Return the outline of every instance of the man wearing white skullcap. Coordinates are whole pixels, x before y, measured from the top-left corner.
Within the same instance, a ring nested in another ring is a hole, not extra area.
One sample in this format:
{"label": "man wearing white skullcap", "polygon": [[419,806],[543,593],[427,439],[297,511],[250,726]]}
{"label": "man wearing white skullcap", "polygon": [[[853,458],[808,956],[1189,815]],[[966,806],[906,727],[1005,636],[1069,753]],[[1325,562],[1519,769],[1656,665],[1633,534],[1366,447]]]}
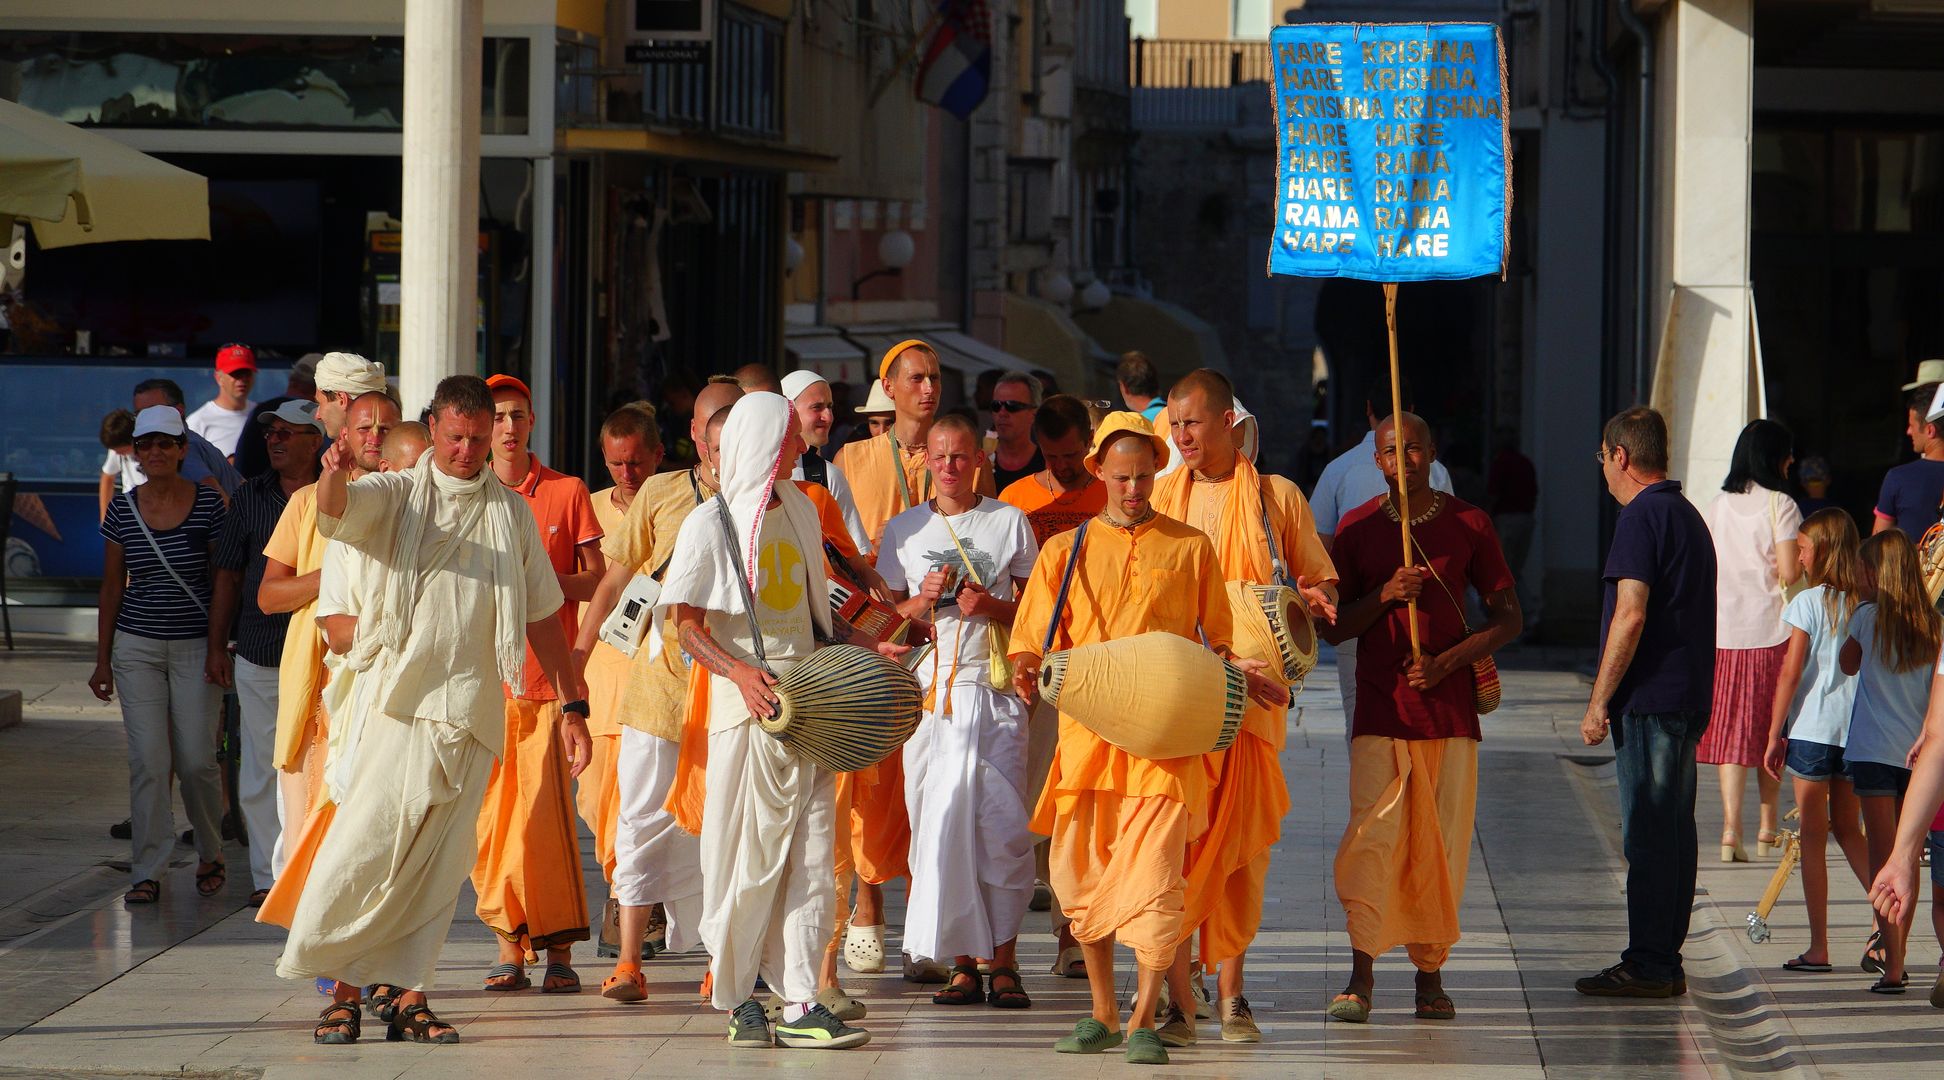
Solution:
{"label": "man wearing white skullcap", "polygon": [[862,554],[870,556],[872,549],[847,479],[838,467],[824,458],[820,452],[828,443],[835,418],[831,388],[823,375],[808,369],[788,372],[781,380],[782,395],[791,401],[798,416],[808,449],[793,470],[792,479],[809,481],[821,485],[830,492],[842,515],[846,529]]}
{"label": "man wearing white skullcap", "polygon": [[324,423],[328,434],[335,439],[343,426],[346,413],[352,401],[364,394],[387,389],[385,366],[354,354],[343,352],[332,352],[324,355],[317,365],[314,378],[316,388],[315,399],[318,404],[317,418]]}

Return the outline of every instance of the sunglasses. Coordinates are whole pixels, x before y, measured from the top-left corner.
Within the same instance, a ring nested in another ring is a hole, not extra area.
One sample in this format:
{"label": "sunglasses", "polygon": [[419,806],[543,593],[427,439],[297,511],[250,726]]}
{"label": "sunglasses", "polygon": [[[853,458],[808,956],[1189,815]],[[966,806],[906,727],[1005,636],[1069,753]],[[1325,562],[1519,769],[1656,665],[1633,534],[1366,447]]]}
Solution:
{"label": "sunglasses", "polygon": [[988,411],[996,413],[1017,413],[1031,410],[1036,407],[1026,402],[1012,401],[993,401],[988,407]]}
{"label": "sunglasses", "polygon": [[161,446],[176,446],[185,441],[177,437],[164,434],[148,434],[133,440],[133,447],[138,451],[145,451]]}
{"label": "sunglasses", "polygon": [[266,429],[263,436],[266,441],[275,442],[286,441],[297,436],[311,434],[317,434],[314,429],[284,428],[271,427]]}

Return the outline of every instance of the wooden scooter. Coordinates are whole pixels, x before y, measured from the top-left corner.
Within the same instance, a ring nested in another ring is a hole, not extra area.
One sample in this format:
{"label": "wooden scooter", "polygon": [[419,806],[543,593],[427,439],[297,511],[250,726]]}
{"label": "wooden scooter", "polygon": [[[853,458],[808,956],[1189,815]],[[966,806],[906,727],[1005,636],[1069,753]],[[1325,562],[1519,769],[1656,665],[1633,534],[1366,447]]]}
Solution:
{"label": "wooden scooter", "polygon": [[[1768,918],[1790,876],[1801,859],[1799,832],[1785,827],[1776,833],[1783,847],[1783,852],[1774,874],[1756,908],[1747,917],[1747,934],[1752,943],[1761,944],[1767,942],[1771,936]],[[1791,809],[1783,819],[1784,825],[1800,820],[1800,809]]]}

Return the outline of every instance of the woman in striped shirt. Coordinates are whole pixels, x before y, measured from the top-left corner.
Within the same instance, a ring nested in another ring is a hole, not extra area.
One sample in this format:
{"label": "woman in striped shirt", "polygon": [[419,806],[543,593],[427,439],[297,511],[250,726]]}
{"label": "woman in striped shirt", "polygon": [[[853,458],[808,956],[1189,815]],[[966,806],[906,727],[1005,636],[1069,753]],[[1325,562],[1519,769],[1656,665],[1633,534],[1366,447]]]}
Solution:
{"label": "woman in striped shirt", "polygon": [[133,854],[127,904],[156,903],[174,841],[169,772],[178,777],[198,850],[197,889],[205,897],[221,890],[226,878],[221,852],[222,785],[217,759],[221,689],[232,684],[226,626],[213,626],[208,612],[229,610],[226,594],[235,585],[211,572],[210,561],[227,510],[221,492],[183,479],[179,470],[187,449],[186,429],[179,409],[161,404],[143,410],[135,420],[134,451],[148,481],[113,500],[101,525],[105,555],[99,606],[97,661],[89,686],[98,698],[109,701],[119,687],[129,752]]}

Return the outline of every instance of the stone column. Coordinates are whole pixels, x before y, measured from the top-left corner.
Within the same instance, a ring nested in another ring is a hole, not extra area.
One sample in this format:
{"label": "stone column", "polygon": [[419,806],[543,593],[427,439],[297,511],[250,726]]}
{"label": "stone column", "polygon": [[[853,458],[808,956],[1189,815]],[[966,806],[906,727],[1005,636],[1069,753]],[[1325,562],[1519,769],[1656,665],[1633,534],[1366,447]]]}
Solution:
{"label": "stone column", "polygon": [[406,417],[413,417],[429,400],[436,383],[447,375],[477,371],[478,295],[478,210],[483,0],[406,0],[402,204],[400,387]]}
{"label": "stone column", "polygon": [[1742,425],[1766,413],[1753,335],[1754,328],[1749,269],[1753,0],[1674,0],[1666,5],[1657,37],[1660,50],[1656,143],[1657,173],[1654,245],[1657,288],[1649,300],[1657,314],[1652,402],[1666,414],[1670,427],[1670,473],[1696,501],[1704,503],[1722,481]]}

